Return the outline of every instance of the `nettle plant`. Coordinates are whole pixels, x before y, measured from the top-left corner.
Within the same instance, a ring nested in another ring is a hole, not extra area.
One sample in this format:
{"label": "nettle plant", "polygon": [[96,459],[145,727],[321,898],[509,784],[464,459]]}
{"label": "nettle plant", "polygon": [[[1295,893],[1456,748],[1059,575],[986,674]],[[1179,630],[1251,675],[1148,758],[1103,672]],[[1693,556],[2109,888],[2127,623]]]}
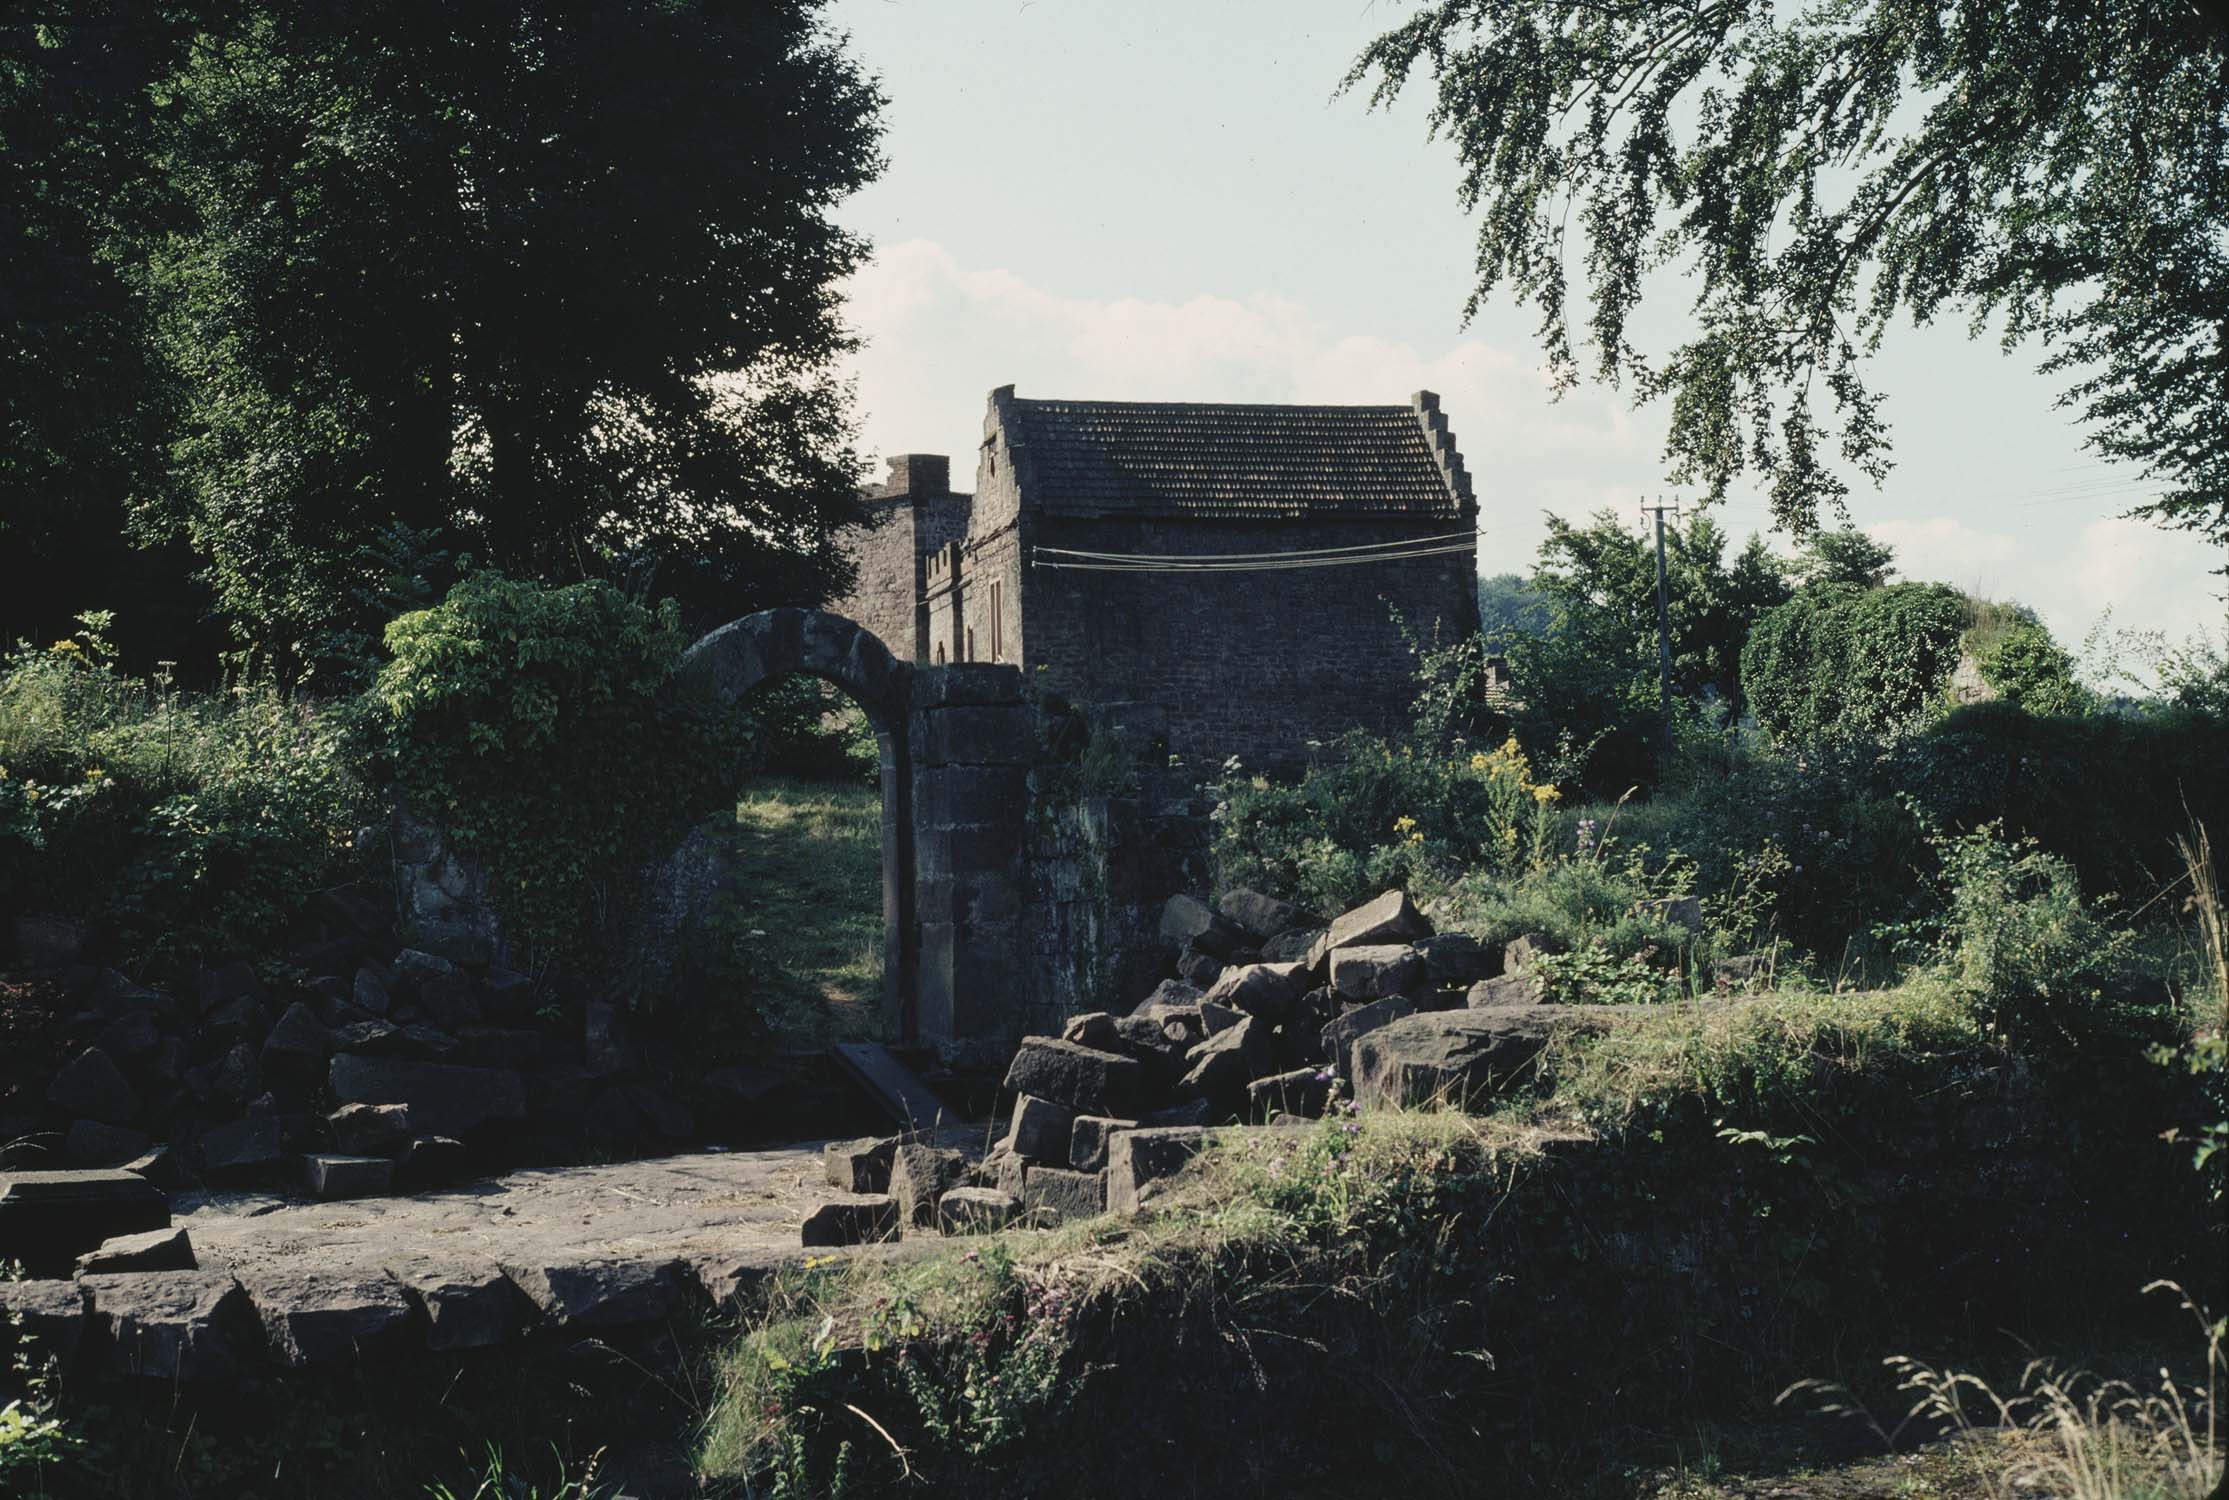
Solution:
{"label": "nettle plant", "polygon": [[419,813],[437,821],[460,852],[481,862],[505,930],[539,963],[589,960],[636,877],[732,788],[752,731],[744,712],[688,692],[675,675],[686,644],[676,606],[645,606],[600,580],[551,588],[490,572],[463,580],[438,607],[401,616],[385,632],[393,659],[379,674],[373,696],[385,720],[389,760],[400,792]]}

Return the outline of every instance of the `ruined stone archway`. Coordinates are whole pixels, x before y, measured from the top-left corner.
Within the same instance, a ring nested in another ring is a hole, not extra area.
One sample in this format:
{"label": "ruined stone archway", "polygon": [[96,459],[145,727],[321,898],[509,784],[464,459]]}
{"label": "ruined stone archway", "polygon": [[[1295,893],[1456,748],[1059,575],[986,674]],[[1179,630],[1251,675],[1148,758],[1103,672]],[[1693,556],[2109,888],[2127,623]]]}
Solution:
{"label": "ruined stone archway", "polygon": [[914,770],[909,728],[913,666],[897,661],[875,636],[850,620],[822,611],[785,607],[748,616],[708,633],[685,653],[682,671],[726,701],[738,702],[766,682],[793,674],[813,676],[837,686],[864,710],[877,740],[881,803],[881,861],[884,1005],[907,1042],[916,1039],[919,939],[916,899],[917,868],[914,833]]}

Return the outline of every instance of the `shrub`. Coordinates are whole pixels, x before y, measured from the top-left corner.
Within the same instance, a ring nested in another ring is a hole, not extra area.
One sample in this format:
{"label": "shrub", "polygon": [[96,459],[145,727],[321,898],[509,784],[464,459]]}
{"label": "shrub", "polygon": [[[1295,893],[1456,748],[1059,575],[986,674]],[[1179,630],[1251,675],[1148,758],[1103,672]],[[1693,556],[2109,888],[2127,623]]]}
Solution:
{"label": "shrub", "polygon": [[315,892],[358,876],[363,861],[353,833],[377,811],[353,703],[321,704],[287,695],[266,680],[249,679],[211,693],[178,693],[166,678],[129,678],[111,665],[104,640],[108,616],[95,614],[77,637],[40,650],[21,645],[0,667],[0,905],[58,911],[99,924],[113,943],[112,958],[133,969],[177,969],[217,953],[248,950],[275,938]]}
{"label": "shrub", "polygon": [[1943,687],[1957,663],[1967,614],[1964,596],[1943,585],[1909,583],[1868,590],[1833,584],[1806,589],[1759,620],[1741,654],[1743,691],[1757,720],[1777,741],[1805,741],[1843,735],[1892,737],[1919,726],[1941,703]]}
{"label": "shrub", "polygon": [[1468,869],[1512,875],[1544,860],[1550,810],[1561,795],[1552,780],[1541,779],[1514,738],[1491,751],[1466,749],[1438,754],[1356,733],[1345,737],[1295,783],[1247,775],[1234,760],[1217,786],[1215,857],[1221,886],[1253,885],[1328,912],[1343,909],[1378,889]]}
{"label": "shrub", "polygon": [[1980,654],[1978,665],[1984,680],[1999,693],[2003,701],[2039,715],[2078,715],[2092,711],[2096,699],[2075,677],[2075,661],[2037,620],[2029,616],[2006,627],[1991,646]]}
{"label": "shrub", "polygon": [[372,690],[386,721],[388,752],[400,793],[483,865],[507,933],[537,961],[590,961],[619,904],[646,865],[673,848],[688,827],[730,793],[752,736],[745,714],[682,689],[674,676],[685,644],[675,606],[648,608],[600,581],[553,588],[483,572],[458,584],[438,607],[401,616],[386,631],[392,657]]}

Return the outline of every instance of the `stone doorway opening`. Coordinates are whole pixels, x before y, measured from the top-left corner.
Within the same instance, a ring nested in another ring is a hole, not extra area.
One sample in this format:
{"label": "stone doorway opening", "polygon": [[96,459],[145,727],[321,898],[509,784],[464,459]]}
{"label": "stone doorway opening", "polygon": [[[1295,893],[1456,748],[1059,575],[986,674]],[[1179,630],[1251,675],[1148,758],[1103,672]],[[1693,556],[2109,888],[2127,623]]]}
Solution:
{"label": "stone doorway opening", "polygon": [[817,1047],[851,1040],[892,1041],[898,1034],[885,880],[885,750],[863,708],[832,683],[800,673],[772,677],[743,700],[759,724],[762,737],[730,808],[717,815],[725,875],[715,916],[723,938],[742,961],[737,979],[748,992],[731,998],[755,1008],[785,1045]]}
{"label": "stone doorway opening", "polygon": [[900,1044],[913,1039],[917,958],[912,763],[907,724],[912,667],[896,662],[873,636],[852,622],[821,611],[787,609],[749,616],[711,633],[690,650],[686,668],[719,695],[816,730],[827,765],[774,765],[738,790],[733,823],[715,819],[734,854],[727,865],[725,924],[740,956],[763,965],[755,977],[748,962],[737,965],[737,983],[769,986],[751,1000],[826,1005],[826,1032],[793,1038],[808,1045],[858,1036]]}

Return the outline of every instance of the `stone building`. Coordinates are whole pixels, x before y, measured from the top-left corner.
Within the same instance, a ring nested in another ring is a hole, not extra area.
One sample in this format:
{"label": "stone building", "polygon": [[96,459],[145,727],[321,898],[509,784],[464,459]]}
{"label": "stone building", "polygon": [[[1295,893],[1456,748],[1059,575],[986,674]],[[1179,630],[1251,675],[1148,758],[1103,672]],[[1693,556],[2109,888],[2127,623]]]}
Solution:
{"label": "stone building", "polygon": [[1287,765],[1351,727],[1391,733],[1406,723],[1416,687],[1403,625],[1421,640],[1460,638],[1476,630],[1476,499],[1436,395],[1419,391],[1406,406],[1292,406],[1024,399],[1009,386],[991,392],[972,494],[953,491],[946,456],[894,457],[882,492],[869,498],[876,524],[856,534],[857,588],[832,608],[867,627],[902,661],[1010,663],[1079,704],[1144,703],[1165,714],[1171,751],[1204,772],[1234,754],[1250,765]]}

